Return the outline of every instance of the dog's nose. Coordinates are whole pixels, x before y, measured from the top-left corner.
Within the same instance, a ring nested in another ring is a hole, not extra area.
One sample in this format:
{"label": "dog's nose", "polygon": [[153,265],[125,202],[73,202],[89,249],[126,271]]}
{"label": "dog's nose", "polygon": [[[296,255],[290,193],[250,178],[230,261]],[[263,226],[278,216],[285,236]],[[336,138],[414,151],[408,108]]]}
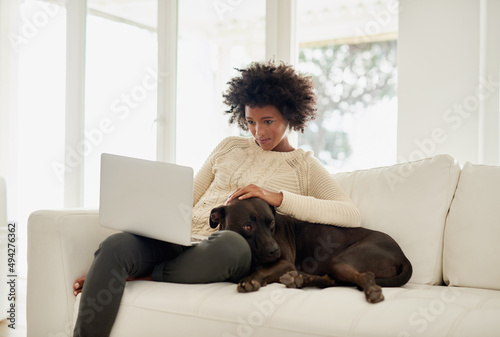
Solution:
{"label": "dog's nose", "polygon": [[276,258],[280,256],[280,249],[278,245],[273,246],[269,247],[268,246],[267,252],[268,256]]}

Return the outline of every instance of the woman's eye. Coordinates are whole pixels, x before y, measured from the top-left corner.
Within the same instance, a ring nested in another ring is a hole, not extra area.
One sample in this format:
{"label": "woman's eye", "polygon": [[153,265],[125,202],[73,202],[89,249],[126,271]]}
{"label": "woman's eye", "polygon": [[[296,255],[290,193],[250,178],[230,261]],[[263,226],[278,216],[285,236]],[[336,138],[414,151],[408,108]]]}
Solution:
{"label": "woman's eye", "polygon": [[255,123],[253,121],[249,120],[247,120],[247,124],[251,125],[251,124]]}
{"label": "woman's eye", "polygon": [[271,120],[266,120],[266,122],[265,120],[266,124],[270,125],[271,124],[274,122]]}

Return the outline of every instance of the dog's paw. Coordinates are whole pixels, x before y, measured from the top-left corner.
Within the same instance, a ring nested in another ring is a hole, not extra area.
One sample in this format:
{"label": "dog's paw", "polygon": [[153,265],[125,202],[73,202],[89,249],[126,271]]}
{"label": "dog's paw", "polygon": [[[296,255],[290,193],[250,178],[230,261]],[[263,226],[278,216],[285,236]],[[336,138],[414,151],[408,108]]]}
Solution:
{"label": "dog's paw", "polygon": [[239,282],[237,287],[237,291],[242,293],[251,292],[259,290],[261,286],[263,286],[260,282],[254,279],[244,279]]}
{"label": "dog's paw", "polygon": [[284,274],[280,277],[280,282],[286,286],[288,288],[302,288],[303,283],[304,285],[304,280],[302,274],[295,270],[294,270]]}
{"label": "dog's paw", "polygon": [[366,298],[369,303],[376,303],[380,302],[384,300],[384,297],[382,293],[382,289],[379,285],[374,285],[369,287],[365,290],[365,294]]}

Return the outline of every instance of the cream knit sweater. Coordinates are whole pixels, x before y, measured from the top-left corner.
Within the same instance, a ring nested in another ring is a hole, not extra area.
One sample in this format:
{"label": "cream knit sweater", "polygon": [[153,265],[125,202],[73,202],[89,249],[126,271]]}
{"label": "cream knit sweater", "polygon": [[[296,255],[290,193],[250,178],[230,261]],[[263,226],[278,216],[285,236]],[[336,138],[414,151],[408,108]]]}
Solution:
{"label": "cream knit sweater", "polygon": [[211,209],[224,204],[230,194],[238,188],[253,184],[270,191],[283,193],[283,201],[276,211],[305,221],[349,227],[360,227],[360,215],[358,209],[340,187],[332,176],[314,156],[309,152],[299,149],[289,152],[264,151],[255,143],[254,138],[230,137],[223,140],[211,154],[195,177],[194,186],[193,233],[204,235],[209,235],[216,230],[210,228],[208,221]]}

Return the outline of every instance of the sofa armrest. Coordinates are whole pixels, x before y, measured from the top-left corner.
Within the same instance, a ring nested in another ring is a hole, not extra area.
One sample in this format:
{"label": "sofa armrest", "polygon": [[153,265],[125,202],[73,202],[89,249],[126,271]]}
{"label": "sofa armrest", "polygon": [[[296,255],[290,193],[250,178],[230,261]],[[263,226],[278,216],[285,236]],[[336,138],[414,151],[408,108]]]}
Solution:
{"label": "sofa armrest", "polygon": [[72,285],[77,278],[86,274],[93,259],[93,255],[102,240],[115,232],[101,227],[98,222],[98,212],[94,210],[62,210],[58,211],[38,211],[31,214],[28,223],[28,269],[27,292],[27,336],[72,336],[73,311],[75,300],[73,293]]}

